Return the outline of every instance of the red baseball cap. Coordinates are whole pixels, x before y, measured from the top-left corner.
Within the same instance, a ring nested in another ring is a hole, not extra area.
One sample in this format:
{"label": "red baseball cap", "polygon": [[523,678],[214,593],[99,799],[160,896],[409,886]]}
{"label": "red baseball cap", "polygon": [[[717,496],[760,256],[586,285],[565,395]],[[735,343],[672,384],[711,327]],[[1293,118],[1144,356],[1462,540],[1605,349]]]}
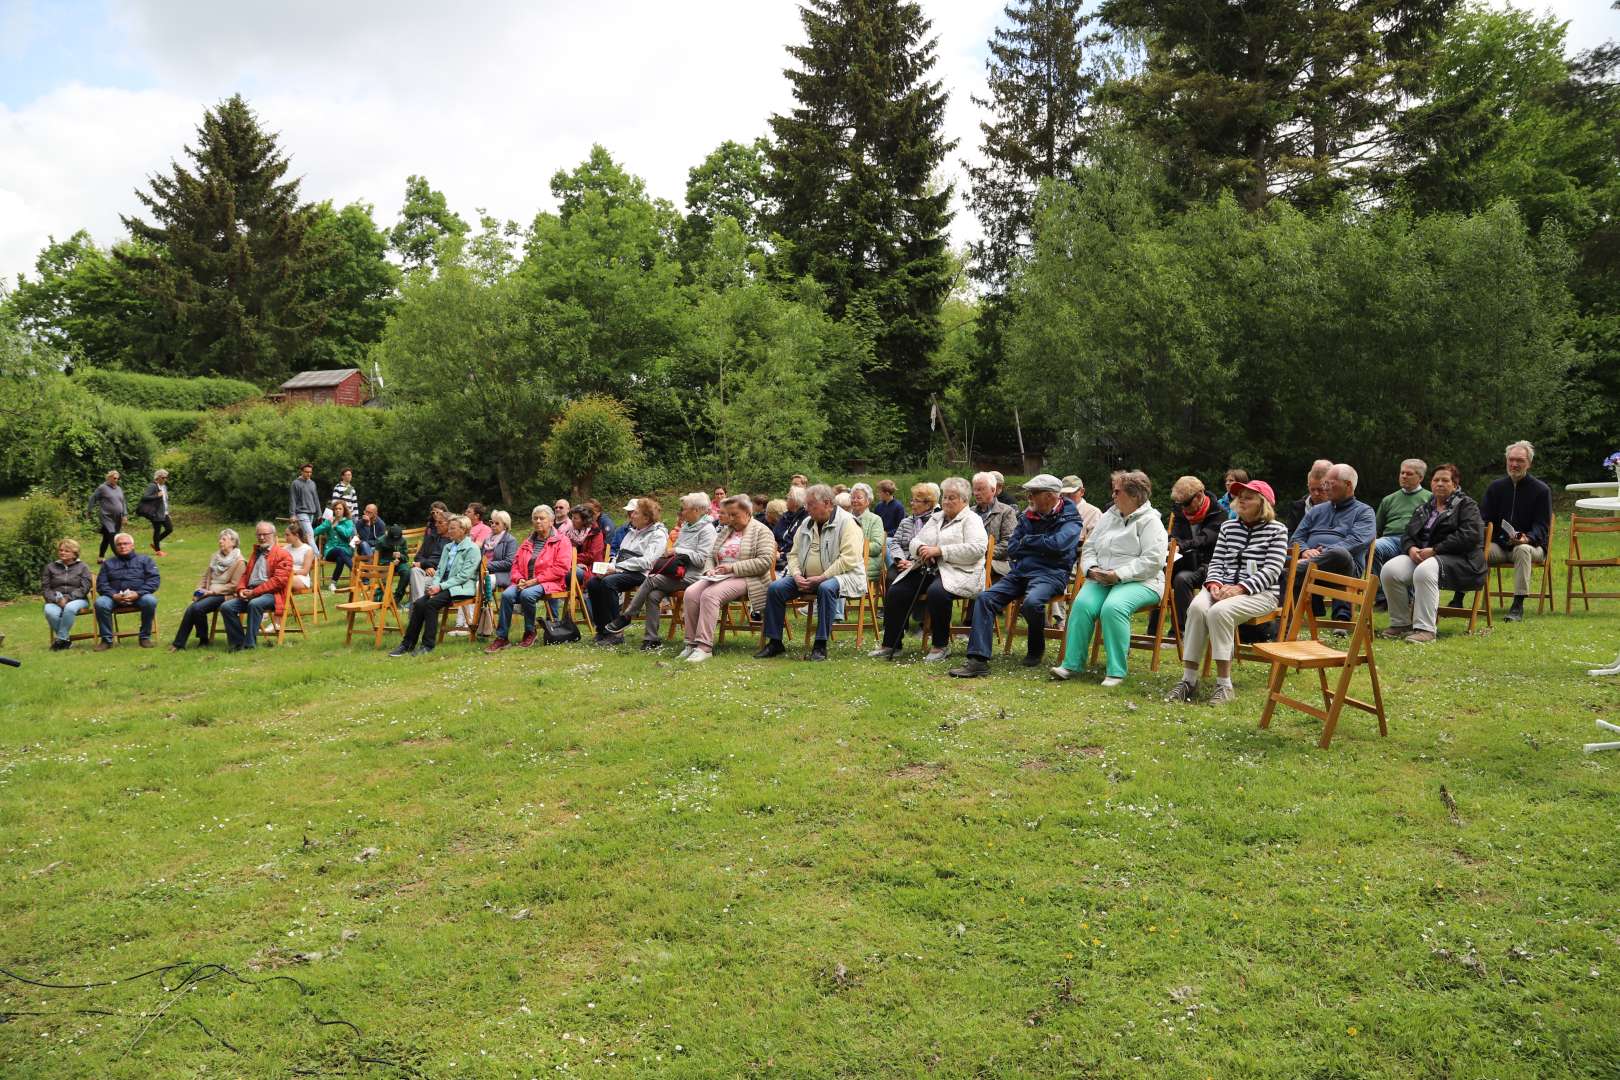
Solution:
{"label": "red baseball cap", "polygon": [[1275,496],[1272,488],[1267,482],[1259,480],[1253,480],[1246,482],[1233,482],[1229,484],[1227,490],[1229,495],[1234,497],[1240,492],[1245,490],[1252,491],[1265,499],[1267,503],[1275,505]]}

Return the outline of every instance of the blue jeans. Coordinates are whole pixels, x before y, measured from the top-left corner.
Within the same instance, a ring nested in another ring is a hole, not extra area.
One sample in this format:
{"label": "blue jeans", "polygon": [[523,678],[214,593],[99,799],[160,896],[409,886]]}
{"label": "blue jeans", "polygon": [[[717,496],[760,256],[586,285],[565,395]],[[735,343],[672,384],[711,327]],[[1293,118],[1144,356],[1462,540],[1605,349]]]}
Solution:
{"label": "blue jeans", "polygon": [[1375,544],[1373,559],[1373,573],[1375,588],[1380,599],[1383,595],[1380,572],[1384,563],[1402,553],[1401,542],[1403,537],[1399,535],[1390,535],[1378,538]]}
{"label": "blue jeans", "polygon": [[48,602],[44,606],[44,614],[56,640],[65,641],[70,639],[73,622],[76,615],[88,609],[90,605],[87,599],[69,600],[64,606]]}
{"label": "blue jeans", "polygon": [[[501,594],[495,637],[501,639],[508,639],[515,606],[521,606],[526,632],[535,632],[537,605],[545,597],[546,588],[540,584],[519,590],[517,585],[507,587]],[[547,603],[552,618],[556,618],[560,601],[554,599]]]}
{"label": "blue jeans", "polygon": [[[265,613],[274,609],[276,594],[266,593],[247,600],[237,597],[227,600],[219,609],[229,647],[233,649],[244,648],[250,649],[255,648],[260,622]],[[244,613],[246,617],[246,626],[242,625]]]}
{"label": "blue jeans", "polygon": [[[111,596],[97,596],[95,607],[99,633],[102,641],[110,643],[114,640],[113,609],[116,605]],[[150,639],[158,601],[155,593],[140,595],[135,603],[140,613],[140,625],[139,638],[144,641]]]}
{"label": "blue jeans", "polygon": [[[765,639],[780,641],[784,629],[787,605],[790,600],[807,593],[801,592],[791,577],[779,577],[767,587],[763,625]],[[821,644],[826,641],[829,632],[827,628],[838,621],[842,605],[838,579],[830,578],[820,583],[815,590],[816,616],[816,641]]]}
{"label": "blue jeans", "polygon": [[967,652],[969,657],[987,661],[991,655],[997,619],[1006,606],[1022,594],[1024,598],[1020,610],[1028,628],[1028,654],[1036,658],[1044,654],[1046,610],[1049,600],[1063,592],[1068,582],[1067,570],[1043,566],[1027,567],[1022,563],[1014,566],[990,588],[979,593],[973,605],[972,626]]}

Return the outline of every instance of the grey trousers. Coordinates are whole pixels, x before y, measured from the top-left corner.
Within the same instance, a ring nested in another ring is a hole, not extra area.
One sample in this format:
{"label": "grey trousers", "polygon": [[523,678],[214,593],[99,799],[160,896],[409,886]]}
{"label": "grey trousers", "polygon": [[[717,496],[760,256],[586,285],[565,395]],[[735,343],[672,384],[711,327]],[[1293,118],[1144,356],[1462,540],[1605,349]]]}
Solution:
{"label": "grey trousers", "polygon": [[1490,548],[1488,561],[1491,566],[1512,564],[1513,568],[1513,592],[1515,596],[1527,596],[1534,592],[1532,582],[1534,565],[1545,561],[1544,549],[1526,544],[1507,549],[1493,541]]}
{"label": "grey trousers", "polygon": [[662,575],[650,575],[641,584],[621,615],[628,621],[645,606],[646,612],[644,620],[645,636],[655,638],[659,636],[662,602],[669,597],[684,590],[687,583],[685,579],[678,579]]}

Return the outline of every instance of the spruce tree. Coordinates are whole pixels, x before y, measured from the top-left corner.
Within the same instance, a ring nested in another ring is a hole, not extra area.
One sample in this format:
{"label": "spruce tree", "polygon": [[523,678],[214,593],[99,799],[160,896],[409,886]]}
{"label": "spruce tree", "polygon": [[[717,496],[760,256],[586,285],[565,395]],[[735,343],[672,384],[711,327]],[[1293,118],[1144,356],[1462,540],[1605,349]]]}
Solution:
{"label": "spruce tree", "polygon": [[868,391],[882,403],[899,407],[912,434],[925,431],[929,408],[927,359],[941,338],[938,313],[951,281],[945,234],[951,189],[933,184],[934,172],[956,144],[941,134],[947,93],[929,76],[936,62],[936,42],[918,4],[901,0],[809,0],[800,8],[807,41],[788,49],[798,67],[786,71],[798,103],[788,115],[773,115],[769,187],[775,204],[769,225],[786,240],[785,269],[794,276],[810,275],[825,287],[834,318],[852,317],[871,328],[875,348],[863,373]]}
{"label": "spruce tree", "polygon": [[1098,80],[1085,66],[1085,28],[1091,18],[1082,13],[1083,0],[1015,0],[1003,9],[1008,25],[997,27],[988,45],[988,98],[972,100],[993,115],[992,121],[981,121],[983,165],[966,165],[972,188],[967,203],[980,220],[985,236],[973,245],[973,276],[1002,292],[1011,262],[1027,248],[1033,202],[1041,180],[1070,177],[1086,145],[1089,100]]}
{"label": "spruce tree", "polygon": [[115,250],[116,257],[135,274],[140,287],[175,324],[172,347],[166,366],[179,373],[228,375],[271,385],[297,367],[306,346],[323,327],[329,302],[310,287],[312,274],[330,253],[308,236],[315,211],[299,201],[299,180],[285,180],[290,162],[239,94],[206,111],[195,147],[185,147],[192,169],[173,162],[169,174],[150,177],[151,192],[135,192],[154,220],[125,216],[124,223],[141,247]]}
{"label": "spruce tree", "polygon": [[1298,205],[1322,204],[1337,192],[1361,184],[1390,147],[1392,122],[1405,99],[1424,84],[1431,44],[1455,0],[1106,0],[1098,12],[1109,25],[1147,40],[1147,66],[1140,75],[1110,84],[1110,96],[1121,106],[1130,125],[1161,148],[1174,183],[1190,199],[1204,199],[1230,189],[1250,208],[1262,207],[1279,194]]}

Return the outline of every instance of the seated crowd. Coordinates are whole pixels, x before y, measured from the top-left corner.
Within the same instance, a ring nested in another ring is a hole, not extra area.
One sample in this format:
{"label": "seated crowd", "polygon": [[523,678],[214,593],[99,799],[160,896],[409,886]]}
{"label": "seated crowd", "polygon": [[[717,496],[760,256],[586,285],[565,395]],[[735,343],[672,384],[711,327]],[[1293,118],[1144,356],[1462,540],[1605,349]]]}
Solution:
{"label": "seated crowd", "polygon": [[[1051,678],[1068,682],[1083,671],[1096,634],[1105,658],[1103,686],[1125,681],[1135,613],[1149,611],[1148,635],[1166,636],[1160,618],[1173,620],[1185,669],[1169,700],[1194,701],[1206,653],[1217,671],[1212,701],[1230,700],[1233,656],[1244,625],[1264,627],[1292,599],[1284,595],[1292,547],[1296,597],[1312,564],[1324,572],[1376,580],[1391,621],[1379,636],[1417,644],[1435,641],[1441,594],[1480,590],[1490,565],[1513,566],[1511,621],[1521,620],[1534,566],[1544,561],[1551,525],[1551,491],[1530,473],[1534,447],[1517,441],[1506,449],[1507,475],[1489,484],[1482,505],[1463,492],[1460,468],[1408,459],[1400,464],[1397,489],[1373,507],[1357,498],[1358,474],[1350,465],[1319,460],[1309,468],[1306,496],[1279,510],[1273,487],[1238,468],[1227,471],[1218,497],[1189,475],[1171,484],[1169,519],[1151,504],[1153,481],[1139,470],[1114,472],[1106,509],[1088,503],[1080,477],[1039,474],[1022,485],[1028,501],[1020,510],[995,472],[915,484],[903,506],[891,481],[832,487],[796,474],[783,498],[696,491],[681,498],[674,530],[666,529],[657,499],[632,498],[619,527],[596,500],[535,506],[529,534],[519,542],[507,513],[472,502],[461,515],[435,501],[413,551],[401,527],[384,522],[375,503],[360,505],[347,469],[321,512],[307,464],[293,482],[283,544],[272,522],[256,524],[252,552],[242,553],[236,531],[224,529],[182,615],[170,649],[208,644],[217,618],[232,650],[255,648],[262,624],[276,625],[291,594],[318,589],[318,564],[330,563],[332,591],[359,561],[396,570],[396,597],[408,615],[395,656],[432,651],[448,609],[482,598],[483,623],[464,632],[491,636],[490,654],[510,648],[513,618],[522,611],[521,648],[535,645],[545,624],[585,614],[599,646],[620,646],[632,621],[643,619],[642,650],[658,650],[665,604],[685,630],[681,661],[705,662],[728,625],[760,631],[759,660],[783,655],[789,613],[800,608],[813,629],[808,659],[826,660],[828,638],[850,606],[881,611],[881,634],[872,658],[896,658],[908,633],[928,634],[927,663],[948,659],[953,632],[967,635],[966,657],[948,673],[961,679],[987,676],[999,624],[1026,623],[1025,667],[1042,665],[1049,632],[1064,639],[1062,660]],[[108,554],[93,577],[76,540],[63,540],[40,585],[54,650],[71,648],[76,615],[95,609],[99,651],[114,646],[116,614],[139,615],[139,645],[150,648],[161,578],[153,558],[136,553],[116,472],[90,500]],[[167,475],[160,472],[141,504],[168,521]]]}

